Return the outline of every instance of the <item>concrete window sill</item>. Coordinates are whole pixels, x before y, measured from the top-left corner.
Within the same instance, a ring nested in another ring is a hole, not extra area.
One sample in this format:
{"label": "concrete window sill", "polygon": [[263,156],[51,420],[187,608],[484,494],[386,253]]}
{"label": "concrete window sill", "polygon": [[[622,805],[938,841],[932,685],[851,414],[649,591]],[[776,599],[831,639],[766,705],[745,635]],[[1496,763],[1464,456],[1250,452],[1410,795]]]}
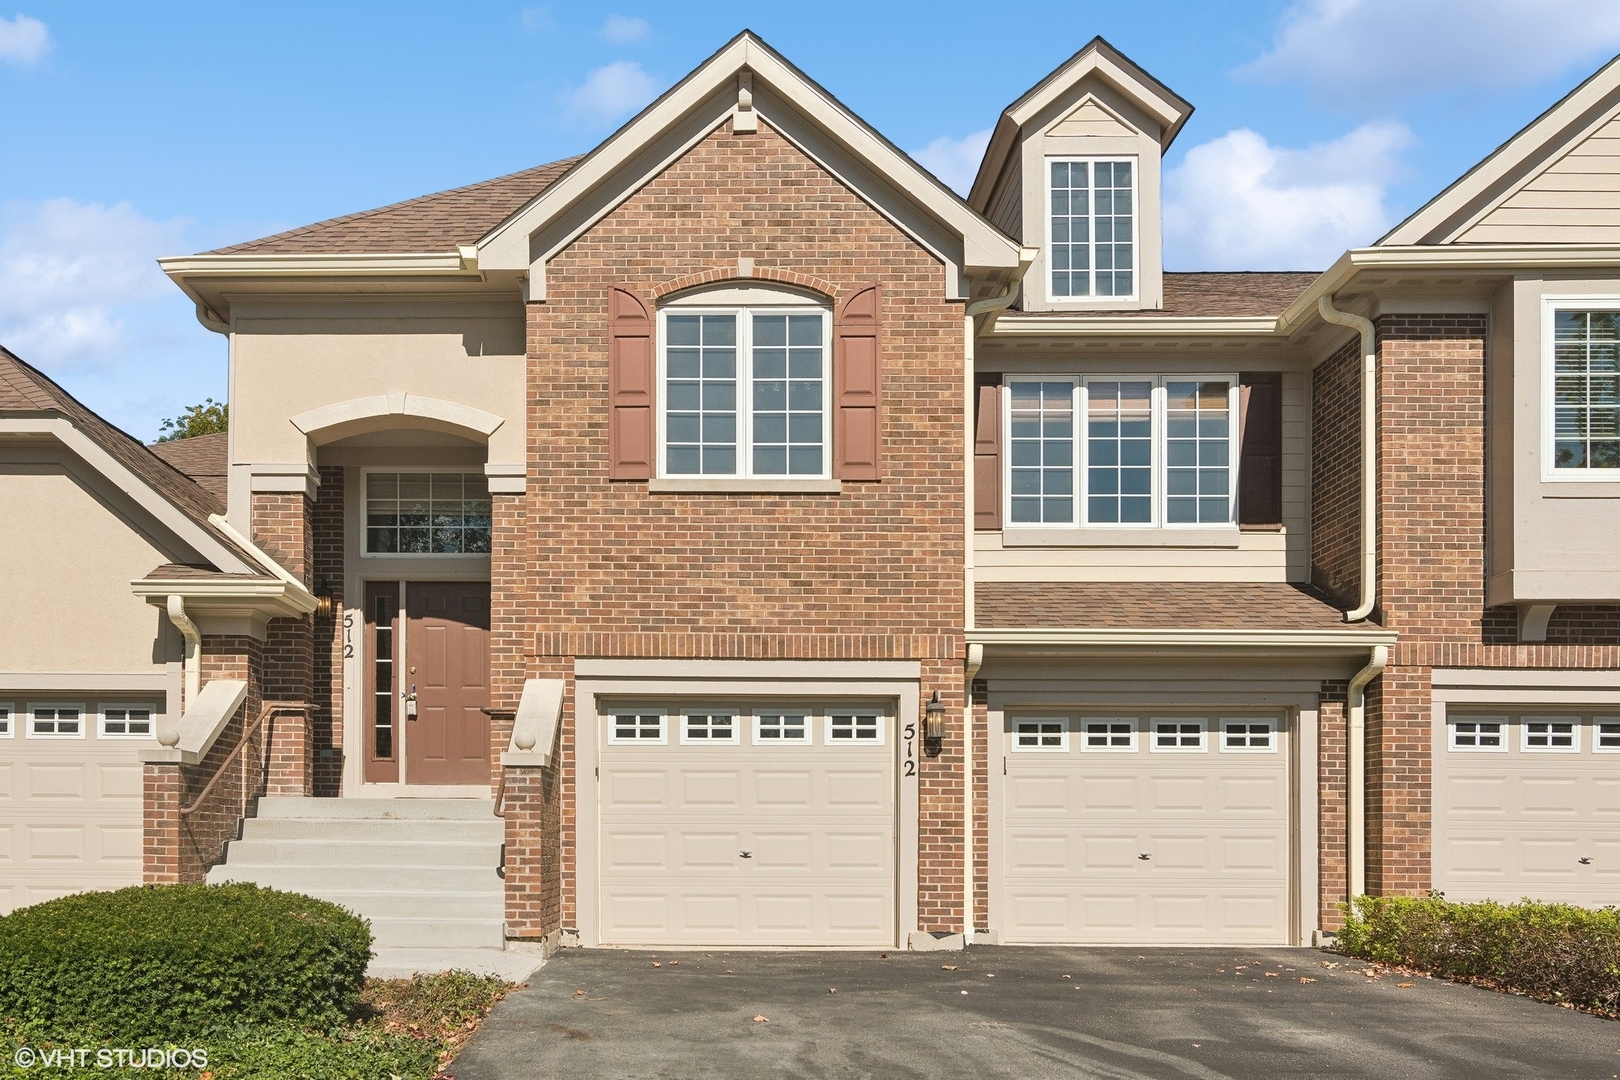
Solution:
{"label": "concrete window sill", "polygon": [[1005,529],[1002,533],[1002,547],[1185,548],[1238,548],[1242,533],[1236,529],[1143,529],[1137,530],[1115,529],[1064,529]]}
{"label": "concrete window sill", "polygon": [[655,494],[837,494],[842,490],[841,481],[836,479],[750,478],[665,478],[648,481],[649,492]]}

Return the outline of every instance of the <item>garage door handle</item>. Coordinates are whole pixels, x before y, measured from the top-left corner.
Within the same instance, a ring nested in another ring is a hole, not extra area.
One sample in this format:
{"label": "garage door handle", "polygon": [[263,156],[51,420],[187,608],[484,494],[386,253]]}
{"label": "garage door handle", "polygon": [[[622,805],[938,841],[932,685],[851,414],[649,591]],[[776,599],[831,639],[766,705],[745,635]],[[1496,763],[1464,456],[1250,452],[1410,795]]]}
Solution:
{"label": "garage door handle", "polygon": [[1593,861],[1591,857],[1587,856],[1583,856],[1578,859],[1578,862],[1582,865],[1590,865]]}
{"label": "garage door handle", "polygon": [[740,852],[740,857],[744,859],[752,859],[752,851],[744,850]]}
{"label": "garage door handle", "polygon": [[1138,860],[1146,861],[1150,859],[1150,853],[1143,852],[1138,855]]}

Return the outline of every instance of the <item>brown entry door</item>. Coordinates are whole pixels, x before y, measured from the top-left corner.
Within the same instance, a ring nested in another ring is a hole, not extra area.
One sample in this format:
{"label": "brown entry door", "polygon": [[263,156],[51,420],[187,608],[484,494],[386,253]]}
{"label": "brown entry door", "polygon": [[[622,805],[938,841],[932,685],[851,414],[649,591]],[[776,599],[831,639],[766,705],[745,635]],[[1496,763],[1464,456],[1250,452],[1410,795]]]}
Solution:
{"label": "brown entry door", "polygon": [[488,677],[489,587],[487,583],[408,583],[406,590],[406,668],[398,678],[404,694],[415,693],[415,717],[404,708],[406,784],[488,784],[490,779],[489,717],[480,710],[489,705]]}

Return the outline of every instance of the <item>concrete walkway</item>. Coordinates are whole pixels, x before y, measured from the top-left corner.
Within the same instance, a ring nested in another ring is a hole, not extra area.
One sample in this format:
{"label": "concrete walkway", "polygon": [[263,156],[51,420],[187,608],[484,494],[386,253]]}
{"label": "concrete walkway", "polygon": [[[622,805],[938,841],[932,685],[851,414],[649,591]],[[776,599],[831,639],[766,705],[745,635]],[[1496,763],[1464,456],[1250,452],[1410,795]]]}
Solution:
{"label": "concrete walkway", "polygon": [[1514,997],[1428,979],[1362,975],[1366,965],[1309,949],[1081,949],[976,947],[962,953],[752,953],[563,951],[533,976],[531,986],[505,1000],[448,1071],[458,1080],[527,1080],[534,1077],[734,1078],[781,1077],[984,1078],[1177,1078],[1364,1077],[1385,1080],[1620,1077],[1620,1024]]}

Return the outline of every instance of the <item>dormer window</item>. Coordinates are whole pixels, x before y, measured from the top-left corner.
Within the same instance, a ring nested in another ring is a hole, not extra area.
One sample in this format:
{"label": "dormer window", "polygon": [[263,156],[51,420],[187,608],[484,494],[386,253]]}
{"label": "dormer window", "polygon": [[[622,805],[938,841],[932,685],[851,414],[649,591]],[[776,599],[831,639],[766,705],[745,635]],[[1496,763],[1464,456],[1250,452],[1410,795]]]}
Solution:
{"label": "dormer window", "polygon": [[1135,159],[1066,158],[1049,160],[1049,218],[1050,286],[1052,299],[1135,296],[1137,281]]}

